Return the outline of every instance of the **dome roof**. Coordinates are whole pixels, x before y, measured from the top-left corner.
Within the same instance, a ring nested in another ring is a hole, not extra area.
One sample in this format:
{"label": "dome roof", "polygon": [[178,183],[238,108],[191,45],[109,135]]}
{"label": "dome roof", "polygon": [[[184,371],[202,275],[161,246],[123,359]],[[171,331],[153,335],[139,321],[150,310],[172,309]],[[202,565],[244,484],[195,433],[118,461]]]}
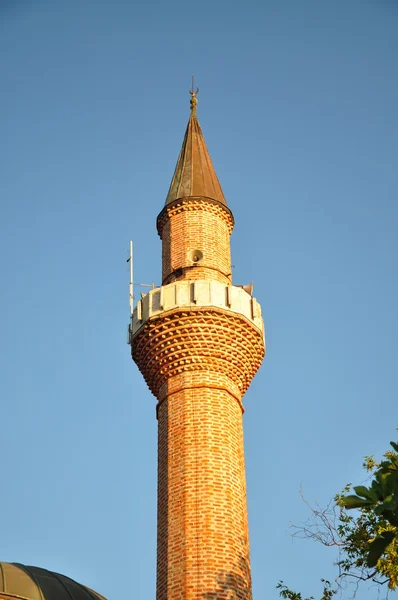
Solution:
{"label": "dome roof", "polygon": [[84,586],[63,575],[51,572],[41,568],[23,565],[15,563],[0,563],[0,598],[18,598],[18,600],[106,600],[104,597]]}

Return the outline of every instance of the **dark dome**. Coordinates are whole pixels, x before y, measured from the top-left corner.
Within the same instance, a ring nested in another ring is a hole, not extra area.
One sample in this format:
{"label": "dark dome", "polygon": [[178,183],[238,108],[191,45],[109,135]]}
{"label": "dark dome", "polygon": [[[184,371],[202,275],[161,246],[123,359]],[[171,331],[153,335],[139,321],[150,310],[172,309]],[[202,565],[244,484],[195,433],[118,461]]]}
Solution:
{"label": "dark dome", "polygon": [[51,572],[41,568],[23,565],[15,563],[0,563],[0,595],[12,598],[17,598],[23,600],[106,600],[103,596],[63,575]]}

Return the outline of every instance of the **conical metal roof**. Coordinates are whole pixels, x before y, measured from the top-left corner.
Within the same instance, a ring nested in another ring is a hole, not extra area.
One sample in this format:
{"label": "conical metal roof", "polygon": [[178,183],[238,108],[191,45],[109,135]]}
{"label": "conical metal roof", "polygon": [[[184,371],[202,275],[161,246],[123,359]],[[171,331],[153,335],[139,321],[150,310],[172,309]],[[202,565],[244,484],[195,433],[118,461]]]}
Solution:
{"label": "conical metal roof", "polygon": [[15,563],[0,563],[0,595],[11,599],[28,600],[106,600],[103,596],[65,576],[41,568],[23,565]]}
{"label": "conical metal roof", "polygon": [[191,91],[191,112],[180,153],[165,204],[167,205],[180,198],[189,197],[201,197],[213,199],[227,206],[227,204],[208,151],[201,128],[196,115],[196,105],[197,103],[196,92]]}

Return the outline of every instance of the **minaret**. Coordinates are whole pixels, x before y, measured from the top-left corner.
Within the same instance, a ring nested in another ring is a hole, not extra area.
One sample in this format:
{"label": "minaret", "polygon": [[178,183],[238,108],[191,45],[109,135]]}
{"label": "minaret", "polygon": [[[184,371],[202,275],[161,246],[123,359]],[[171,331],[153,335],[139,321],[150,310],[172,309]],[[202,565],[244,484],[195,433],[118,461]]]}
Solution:
{"label": "minaret", "polygon": [[158,422],[158,485],[157,600],[240,599],[252,599],[242,420],[243,411],[242,398],[261,363],[265,352],[263,323],[260,306],[251,294],[251,287],[232,285],[230,238],[234,222],[210,158],[196,114],[197,92],[191,89],[191,112],[182,147],[164,207],[157,219],[157,227],[162,243],[162,286],[147,293],[134,309],[129,330],[133,358],[158,401],[156,411]]}

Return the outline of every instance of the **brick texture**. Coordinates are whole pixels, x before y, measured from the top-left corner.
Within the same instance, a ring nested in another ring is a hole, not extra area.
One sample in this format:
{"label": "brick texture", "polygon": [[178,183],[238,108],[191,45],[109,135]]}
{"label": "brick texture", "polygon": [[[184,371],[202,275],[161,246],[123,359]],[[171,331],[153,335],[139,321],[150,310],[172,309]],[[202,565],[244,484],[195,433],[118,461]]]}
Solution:
{"label": "brick texture", "polygon": [[[161,312],[148,319],[134,335],[132,342],[132,355],[153,394],[157,397],[158,439],[158,521],[157,600],[252,600],[250,568],[242,419],[243,410],[242,399],[265,354],[263,332],[242,314],[217,307],[192,305]],[[163,286],[179,279],[213,279],[229,285],[231,281],[230,236],[233,226],[233,217],[226,207],[205,198],[185,198],[165,207],[159,216],[157,224],[162,243],[162,260]],[[193,260],[193,252],[197,252],[198,260]]]}
{"label": "brick texture", "polygon": [[198,372],[198,377],[207,372],[222,376],[227,376],[240,396],[244,394],[260,365],[264,355],[264,343],[262,332],[243,316],[217,308],[208,308],[192,307],[188,310],[177,309],[166,312],[148,320],[135,337],[132,350],[133,357],[153,394],[159,399],[162,388],[170,377],[186,371]]}
{"label": "brick texture", "polygon": [[[230,213],[226,208],[218,203],[212,203],[203,199],[193,198],[180,201],[167,207],[158,220],[158,228],[162,241],[162,284],[165,285],[179,279],[214,279],[228,284],[232,282],[230,248],[230,239],[233,223]],[[199,250],[197,262],[192,259]],[[182,269],[182,273],[177,272]]]}
{"label": "brick texture", "polygon": [[158,533],[157,600],[235,598],[240,600],[252,598],[251,589],[242,423],[242,409],[239,399],[227,391],[229,379],[203,373],[199,376],[188,372],[171,378],[159,407],[158,484]]}

